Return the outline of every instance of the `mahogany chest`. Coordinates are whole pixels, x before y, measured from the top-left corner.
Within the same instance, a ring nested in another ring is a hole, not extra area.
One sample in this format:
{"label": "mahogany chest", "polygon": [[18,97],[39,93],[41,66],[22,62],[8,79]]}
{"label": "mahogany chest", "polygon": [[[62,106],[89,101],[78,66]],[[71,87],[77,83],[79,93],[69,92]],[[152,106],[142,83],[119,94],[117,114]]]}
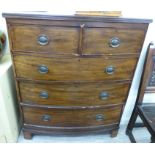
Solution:
{"label": "mahogany chest", "polygon": [[24,137],[30,139],[33,134],[94,134],[106,132],[110,132],[112,136],[116,136],[118,130],[121,117],[126,102],[136,66],[139,58],[146,33],[151,20],[145,19],[133,19],[121,18],[99,17],[75,16],[54,16],[47,14],[6,13],[2,13],[6,19],[11,52],[14,69],[14,74],[16,82],[16,86],[23,119],[23,129]]}

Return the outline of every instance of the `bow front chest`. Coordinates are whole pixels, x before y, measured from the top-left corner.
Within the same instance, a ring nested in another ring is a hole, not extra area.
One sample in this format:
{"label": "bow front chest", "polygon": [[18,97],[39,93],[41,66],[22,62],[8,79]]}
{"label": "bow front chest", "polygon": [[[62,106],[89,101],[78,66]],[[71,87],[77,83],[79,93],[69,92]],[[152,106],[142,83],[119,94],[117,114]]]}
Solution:
{"label": "bow front chest", "polygon": [[106,132],[110,132],[112,136],[116,136],[118,130],[121,117],[128,95],[134,73],[141,51],[148,25],[152,20],[140,19],[114,18],[104,17],[68,16],[54,16],[46,14],[3,13],[3,15],[6,19],[11,52],[13,62],[16,85],[23,121],[23,129],[24,137],[30,139],[33,134],[92,134]]}

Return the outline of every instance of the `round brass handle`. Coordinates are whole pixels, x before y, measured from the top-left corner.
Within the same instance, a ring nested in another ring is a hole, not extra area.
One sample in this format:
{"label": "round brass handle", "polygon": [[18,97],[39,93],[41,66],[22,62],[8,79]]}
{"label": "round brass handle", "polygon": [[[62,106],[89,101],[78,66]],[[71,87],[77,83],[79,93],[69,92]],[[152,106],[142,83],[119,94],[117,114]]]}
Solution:
{"label": "round brass handle", "polygon": [[39,35],[37,40],[39,45],[42,45],[43,46],[48,44],[49,42],[49,40],[47,36],[43,34],[41,35]]}
{"label": "round brass handle", "polygon": [[109,93],[105,91],[104,91],[100,93],[100,98],[101,100],[105,100],[108,99],[109,95]]}
{"label": "round brass handle", "polygon": [[41,97],[39,98],[47,99],[49,96],[47,92],[45,91],[41,91],[39,95]]}
{"label": "round brass handle", "polygon": [[116,47],[120,46],[120,42],[121,43],[119,38],[115,37],[114,37],[110,39],[110,47],[116,48]]}
{"label": "round brass handle", "polygon": [[113,74],[115,71],[115,67],[113,66],[108,66],[105,68],[105,72],[108,74]]}
{"label": "round brass handle", "polygon": [[105,119],[105,116],[102,114],[97,114],[96,117],[96,121],[101,121]]}
{"label": "round brass handle", "polygon": [[50,121],[52,118],[50,115],[46,115],[46,114],[42,116],[41,115],[41,119],[46,122]]}
{"label": "round brass handle", "polygon": [[47,66],[43,65],[39,65],[38,68],[39,73],[44,74],[48,73],[48,71],[49,71]]}

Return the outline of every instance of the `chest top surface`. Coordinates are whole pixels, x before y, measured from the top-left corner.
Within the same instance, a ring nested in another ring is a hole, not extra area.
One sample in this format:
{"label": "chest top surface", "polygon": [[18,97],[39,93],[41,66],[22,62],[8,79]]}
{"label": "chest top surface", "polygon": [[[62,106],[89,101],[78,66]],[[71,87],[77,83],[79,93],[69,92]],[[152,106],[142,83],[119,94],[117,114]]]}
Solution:
{"label": "chest top surface", "polygon": [[37,19],[42,20],[40,19],[53,20],[64,20],[73,21],[71,20],[80,21],[96,21],[105,22],[103,21],[114,23],[120,22],[125,23],[151,23],[152,21],[151,19],[147,19],[133,18],[116,17],[97,16],[87,16],[71,15],[52,15],[46,12],[15,12],[11,12],[9,13],[2,13],[3,17],[7,18],[24,19]]}

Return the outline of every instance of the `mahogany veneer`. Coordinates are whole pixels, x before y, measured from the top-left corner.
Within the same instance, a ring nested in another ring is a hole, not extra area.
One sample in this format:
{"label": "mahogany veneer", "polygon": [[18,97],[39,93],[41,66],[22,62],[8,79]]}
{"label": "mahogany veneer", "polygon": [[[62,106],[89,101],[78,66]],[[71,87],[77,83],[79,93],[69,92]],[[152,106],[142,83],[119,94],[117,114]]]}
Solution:
{"label": "mahogany veneer", "polygon": [[116,136],[118,130],[121,117],[124,108],[135,70],[140,54],[150,20],[146,19],[133,19],[121,18],[78,16],[54,16],[46,14],[14,13],[2,13],[6,19],[10,44],[11,52],[14,68],[14,72],[19,101],[23,118],[23,130],[25,138],[31,139],[32,134],[89,134],[87,133],[95,134],[105,132],[111,132],[112,136]]}

